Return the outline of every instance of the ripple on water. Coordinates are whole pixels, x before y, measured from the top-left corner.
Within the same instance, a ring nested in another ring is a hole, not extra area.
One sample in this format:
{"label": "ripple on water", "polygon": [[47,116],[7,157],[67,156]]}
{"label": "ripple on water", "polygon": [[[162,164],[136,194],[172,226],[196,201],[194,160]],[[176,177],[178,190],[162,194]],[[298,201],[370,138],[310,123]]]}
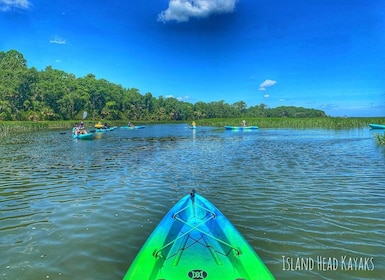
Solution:
{"label": "ripple on water", "polygon": [[[360,131],[290,130],[261,130],[255,133],[230,133],[209,128],[198,129],[194,134],[183,126],[149,126],[143,131],[116,131],[103,138],[92,141],[76,141],[56,132],[39,133],[1,144],[7,146],[0,158],[0,175],[2,179],[0,186],[0,253],[1,279],[78,279],[120,279],[150,233],[175,202],[194,188],[211,201],[229,218],[255,249],[278,279],[380,279],[385,273],[384,237],[385,233],[385,211],[383,205],[385,194],[383,186],[385,161],[369,134]],[[373,257],[376,267],[373,272],[340,270],[334,271],[283,271],[282,256],[299,257]]]}

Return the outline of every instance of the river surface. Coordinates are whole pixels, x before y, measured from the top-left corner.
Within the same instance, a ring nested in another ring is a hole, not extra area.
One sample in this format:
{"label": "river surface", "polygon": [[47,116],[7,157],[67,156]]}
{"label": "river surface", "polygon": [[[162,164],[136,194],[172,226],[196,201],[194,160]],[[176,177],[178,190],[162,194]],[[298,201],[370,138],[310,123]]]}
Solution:
{"label": "river surface", "polygon": [[218,207],[246,238],[277,279],[384,279],[385,271],[385,150],[375,144],[374,131],[367,129],[339,130],[315,130],[263,129],[247,132],[231,132],[220,128],[198,127],[196,131],[188,129],[186,124],[172,125],[149,125],[140,130],[117,129],[90,141],[72,139],[69,131],[52,131],[20,134],[16,137],[0,139],[0,279],[69,279],[121,279],[150,233],[174,203],[194,189]]}

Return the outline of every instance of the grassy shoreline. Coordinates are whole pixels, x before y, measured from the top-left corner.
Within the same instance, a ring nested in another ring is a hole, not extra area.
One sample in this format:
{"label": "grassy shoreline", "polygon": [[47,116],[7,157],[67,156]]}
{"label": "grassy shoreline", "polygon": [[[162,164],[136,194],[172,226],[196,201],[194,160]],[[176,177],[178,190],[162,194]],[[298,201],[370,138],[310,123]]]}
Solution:
{"label": "grassy shoreline", "polygon": [[[28,132],[43,130],[53,130],[66,129],[71,130],[75,123],[80,123],[82,120],[72,120],[70,121],[0,121],[0,137],[8,136],[15,133]],[[87,129],[92,129],[99,120],[83,120]],[[127,121],[107,121],[109,126],[122,126],[127,125]],[[165,122],[157,122],[139,121],[134,124],[164,123]],[[104,123],[104,121],[101,122]]]}
{"label": "grassy shoreline", "polygon": [[313,128],[336,129],[365,128],[368,128],[369,123],[385,124],[385,118],[342,118],[328,117],[326,118],[248,118],[214,119],[210,119],[197,121],[197,125],[205,125],[221,127],[228,125],[240,126],[243,119],[246,120],[248,125],[256,125],[260,128],[289,128],[302,129]]}
{"label": "grassy shoreline", "polygon": [[[256,125],[262,128],[289,128],[302,129],[313,128],[336,129],[367,128],[370,123],[385,124],[385,118],[342,118],[329,117],[325,118],[246,118],[248,125]],[[78,120],[73,120],[71,121],[43,121],[39,122],[23,121],[4,121],[0,122],[0,136],[5,136],[15,132],[23,132],[52,129],[71,129],[75,122],[81,122]],[[222,118],[220,119],[210,119],[196,120],[197,126],[207,126],[222,127],[226,125],[240,125],[244,118]],[[118,126],[127,125],[127,121],[108,121],[108,124],[112,126]],[[97,120],[85,120],[86,127],[93,127]],[[155,122],[137,121],[136,124],[151,124],[166,123],[164,122]],[[179,123],[185,123],[188,121],[180,121]],[[166,122],[169,123],[176,123],[174,122]]]}

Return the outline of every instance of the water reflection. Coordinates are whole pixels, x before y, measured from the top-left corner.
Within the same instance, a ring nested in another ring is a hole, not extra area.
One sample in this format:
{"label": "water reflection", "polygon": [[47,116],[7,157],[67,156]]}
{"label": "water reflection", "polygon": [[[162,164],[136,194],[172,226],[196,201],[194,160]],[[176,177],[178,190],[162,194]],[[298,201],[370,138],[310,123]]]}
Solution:
{"label": "water reflection", "polygon": [[[362,130],[337,131],[319,130],[261,130],[254,132],[227,132],[222,129],[203,127],[192,130],[185,125],[154,125],[141,130],[117,130],[99,139],[91,141],[78,141],[71,139],[69,135],[53,131],[28,134],[1,142],[0,191],[0,249],[1,279],[120,279],[142,244],[162,217],[176,201],[194,188],[209,199],[234,223],[263,259],[278,279],[316,278],[321,279],[379,279],[385,274],[384,260],[385,212],[383,205],[385,191],[383,187],[385,160],[381,148],[377,147],[370,131]],[[374,271],[288,271],[282,269],[282,256],[297,257],[310,257],[373,256],[376,266]]]}

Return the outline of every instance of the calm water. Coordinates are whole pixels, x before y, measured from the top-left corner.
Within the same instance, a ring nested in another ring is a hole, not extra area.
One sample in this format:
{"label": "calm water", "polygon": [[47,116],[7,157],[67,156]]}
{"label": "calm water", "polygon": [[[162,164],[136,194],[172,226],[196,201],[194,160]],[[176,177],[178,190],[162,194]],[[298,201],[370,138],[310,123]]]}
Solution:
{"label": "calm water", "polygon": [[377,147],[373,137],[374,132],[368,129],[346,130],[261,130],[253,132],[227,132],[219,128],[200,127],[194,132],[185,125],[153,125],[141,130],[117,130],[92,141],[72,140],[68,132],[54,131],[20,135],[16,138],[0,139],[0,279],[121,279],[143,243],[160,220],[176,201],[194,188],[217,206],[233,223],[251,244],[278,279],[384,279],[385,268],[385,153],[383,148]]}

